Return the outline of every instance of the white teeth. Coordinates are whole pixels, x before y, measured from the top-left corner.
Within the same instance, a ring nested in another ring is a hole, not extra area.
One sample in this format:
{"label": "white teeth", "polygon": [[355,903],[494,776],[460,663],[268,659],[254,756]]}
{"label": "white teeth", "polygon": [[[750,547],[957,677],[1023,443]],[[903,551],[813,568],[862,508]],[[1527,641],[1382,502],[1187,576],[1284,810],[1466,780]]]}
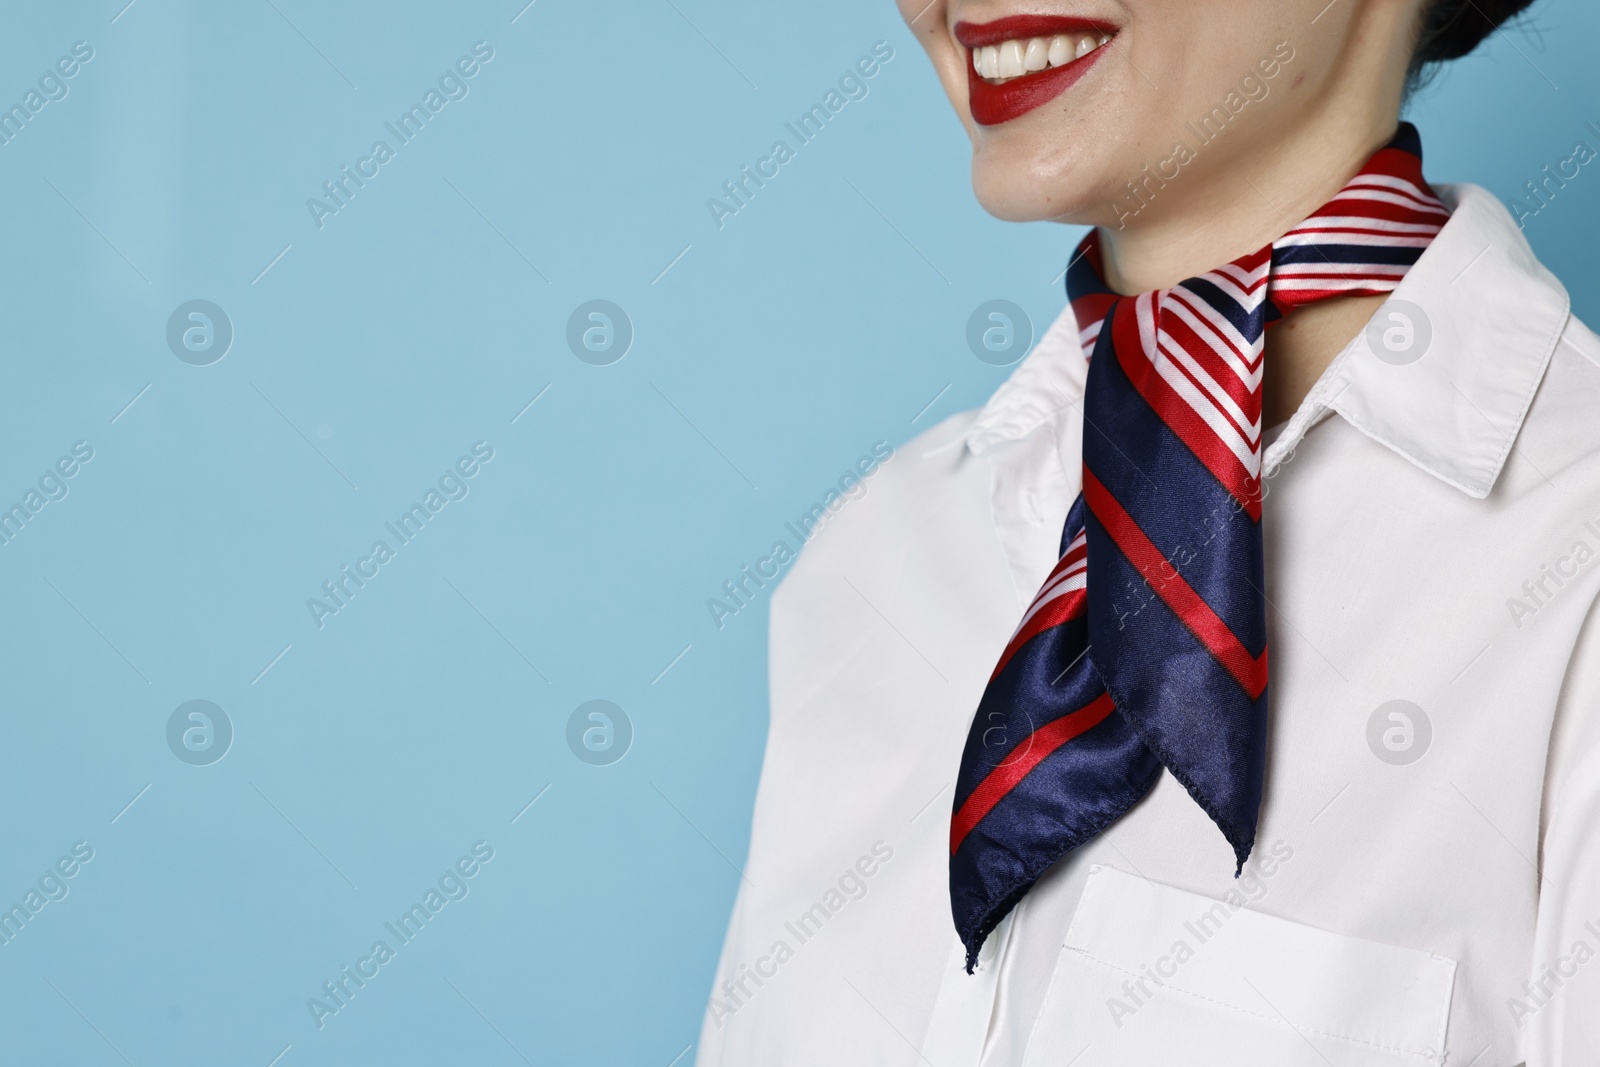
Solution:
{"label": "white teeth", "polygon": [[974,67],[979,76],[992,81],[999,81],[1063,65],[1084,57],[1109,41],[1110,35],[1102,33],[1086,33],[1015,39],[973,49],[971,54]]}
{"label": "white teeth", "polygon": [[1005,41],[1000,46],[1000,63],[999,76],[1004,77],[1016,77],[1025,73],[1022,42],[1015,40]]}

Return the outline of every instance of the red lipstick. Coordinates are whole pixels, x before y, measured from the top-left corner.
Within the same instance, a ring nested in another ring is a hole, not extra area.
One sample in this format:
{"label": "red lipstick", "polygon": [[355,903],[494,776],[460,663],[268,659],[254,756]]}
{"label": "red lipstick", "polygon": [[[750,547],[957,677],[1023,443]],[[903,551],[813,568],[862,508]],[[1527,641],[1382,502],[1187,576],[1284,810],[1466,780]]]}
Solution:
{"label": "red lipstick", "polygon": [[998,84],[991,83],[976,73],[975,49],[1008,41],[1059,35],[1093,33],[1115,35],[1117,26],[1080,18],[1040,15],[1016,15],[981,24],[958,22],[954,29],[956,39],[968,50],[969,107],[975,123],[988,126],[1004,123],[1043,105],[1063,93],[1085,74],[1105,50],[1106,46],[1099,47],[1082,57],[1061,65],[1027,73]]}

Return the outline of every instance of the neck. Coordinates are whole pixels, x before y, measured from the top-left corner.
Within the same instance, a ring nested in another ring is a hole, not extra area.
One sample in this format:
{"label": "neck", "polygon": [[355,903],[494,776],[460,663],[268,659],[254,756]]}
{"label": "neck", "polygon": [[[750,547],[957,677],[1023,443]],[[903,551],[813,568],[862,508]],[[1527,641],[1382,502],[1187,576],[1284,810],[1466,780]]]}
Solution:
{"label": "neck", "polygon": [[1361,331],[1387,298],[1383,296],[1357,296],[1327,300],[1300,308],[1266,331],[1264,359],[1262,427],[1267,428],[1287,420],[1293,415],[1332,360]]}
{"label": "neck", "polygon": [[[1331,199],[1394,134],[1393,123],[1375,123],[1368,128],[1298,146],[1278,146],[1273,158],[1255,165],[1230,159],[1229,172],[1209,189],[1196,190],[1186,210],[1167,218],[1155,218],[1139,230],[1101,230],[1101,252],[1109,287],[1127,295],[1167,287],[1268,246]],[[1380,296],[1350,296],[1301,307],[1267,329],[1262,380],[1262,427],[1276,426],[1294,414],[1333,359],[1361,331],[1385,299]]]}
{"label": "neck", "polygon": [[[1227,172],[1204,189],[1194,189],[1183,211],[1151,219],[1147,226],[1125,230],[1101,229],[1101,254],[1109,287],[1125,295],[1171,286],[1269,245],[1332,198],[1395,133],[1393,118],[1350,128],[1335,137],[1320,129],[1297,144],[1280,142],[1266,161],[1230,159]],[[1263,427],[1275,426],[1294,414],[1333,359],[1358,334],[1385,300],[1379,296],[1350,296],[1301,307],[1267,329],[1261,417]]]}
{"label": "neck", "polygon": [[1100,243],[1106,282],[1114,291],[1127,295],[1168,287],[1267,246],[1330,200],[1394,134],[1398,123],[1390,116],[1372,121],[1343,123],[1345,129],[1330,129],[1322,124],[1271,142],[1257,152],[1234,152],[1204,180],[1185,190],[1181,201],[1169,196],[1164,213],[1151,212],[1148,221],[1121,230],[1101,226]]}
{"label": "neck", "polygon": [[[1393,119],[1354,126],[1336,138],[1320,127],[1315,134],[1276,142],[1268,159],[1254,160],[1230,157],[1226,171],[1202,188],[1193,189],[1181,209],[1124,232],[1101,228],[1101,248],[1107,284],[1116,292],[1128,294],[1168,287],[1268,245],[1330,200],[1395,133]],[[1268,428],[1291,417],[1335,356],[1358,334],[1383,302],[1385,297],[1348,297],[1328,300],[1297,309],[1266,331],[1262,424]]]}
{"label": "neck", "polygon": [[[1385,57],[1371,42],[1410,40],[1411,7],[1400,4],[1347,5],[1341,16],[1363,23],[1334,58],[1329,76],[1310,84],[1294,83],[1278,109],[1259,112],[1250,131],[1228,131],[1217,145],[1208,148],[1125,229],[1101,226],[1100,243],[1105,282],[1114,291],[1126,295],[1168,287],[1265,247],[1329,201],[1395,133],[1401,101],[1406,55]],[[1329,300],[1297,309],[1266,332],[1262,424],[1269,427],[1291,416],[1334,357],[1357,335],[1384,300],[1380,297],[1352,297]]]}

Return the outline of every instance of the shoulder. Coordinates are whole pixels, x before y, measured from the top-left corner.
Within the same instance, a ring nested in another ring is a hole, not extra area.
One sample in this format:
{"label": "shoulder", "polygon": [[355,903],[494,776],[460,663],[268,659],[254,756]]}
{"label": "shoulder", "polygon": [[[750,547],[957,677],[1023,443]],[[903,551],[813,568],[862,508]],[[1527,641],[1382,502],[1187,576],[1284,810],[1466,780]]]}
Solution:
{"label": "shoulder", "polygon": [[1065,306],[1024,359],[982,407],[952,415],[898,447],[883,446],[890,454],[852,500],[835,501],[836,507],[818,510],[815,531],[808,529],[799,573],[820,566],[835,567],[905,548],[907,538],[922,537],[963,545],[980,532],[971,524],[985,522],[990,541],[994,538],[991,496],[997,471],[1005,480],[1035,483],[1043,480],[1057,446],[1068,446],[1076,466],[1077,420],[1087,372],[1079,329],[1070,307]]}
{"label": "shoulder", "polygon": [[836,571],[878,565],[903,552],[908,540],[926,529],[929,516],[946,513],[957,500],[972,499],[973,491],[986,490],[986,476],[980,485],[966,440],[979,412],[971,409],[951,416],[898,446],[880,440],[872,449],[877,462],[848,491],[829,490],[791,524],[791,531],[804,545],[785,589],[816,570]]}

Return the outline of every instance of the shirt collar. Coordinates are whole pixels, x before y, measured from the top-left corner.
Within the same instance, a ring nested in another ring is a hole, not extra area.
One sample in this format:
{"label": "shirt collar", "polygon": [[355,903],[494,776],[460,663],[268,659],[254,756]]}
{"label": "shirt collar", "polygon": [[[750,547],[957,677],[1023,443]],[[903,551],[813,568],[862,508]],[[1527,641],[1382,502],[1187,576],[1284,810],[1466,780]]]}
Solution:
{"label": "shirt collar", "polygon": [[980,454],[1000,443],[1025,437],[1050,420],[1060,411],[1078,404],[1083,396],[1088,364],[1079,337],[1079,327],[1069,304],[1060,314],[1017,368],[990,399],[966,433],[966,444],[974,454]]}
{"label": "shirt collar", "polygon": [[[1512,217],[1491,193],[1472,184],[1435,187],[1453,216],[1364,331],[1336,357],[1263,457],[1263,476],[1271,476],[1309,428],[1333,411],[1362,433],[1475,499],[1486,498],[1504,465],[1538,385],[1569,318],[1570,300],[1564,287],[1536,258]],[[1087,374],[1075,320],[1068,307],[983,409],[966,434],[967,447],[978,455],[1003,441],[1023,438],[1081,399]],[[1370,344],[1390,326],[1429,337],[1421,357],[1402,365],[1379,359]]]}

